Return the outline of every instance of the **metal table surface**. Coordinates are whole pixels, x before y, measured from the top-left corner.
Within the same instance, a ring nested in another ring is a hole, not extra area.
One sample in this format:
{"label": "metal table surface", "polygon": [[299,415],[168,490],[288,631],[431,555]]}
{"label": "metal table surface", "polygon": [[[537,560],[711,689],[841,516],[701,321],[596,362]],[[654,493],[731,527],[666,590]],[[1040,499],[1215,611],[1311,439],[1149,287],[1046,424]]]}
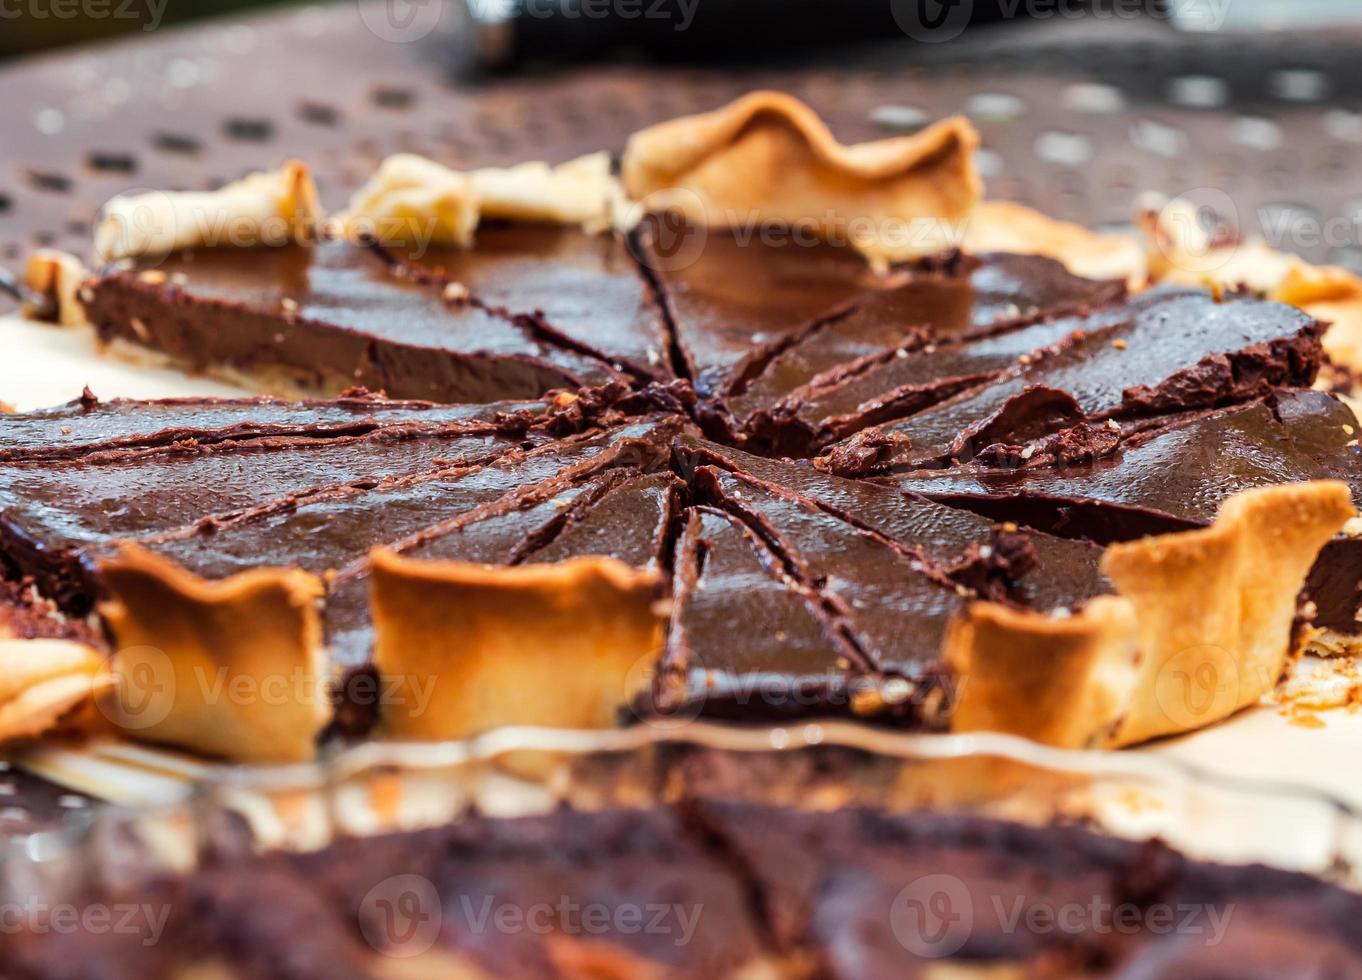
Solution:
{"label": "metal table surface", "polygon": [[601,148],[618,149],[630,132],[653,121],[712,107],[754,87],[778,87],[805,98],[849,141],[903,131],[954,111],[970,114],[985,136],[980,160],[992,195],[1032,204],[1056,216],[1099,226],[1123,224],[1138,191],[1217,190],[1213,199],[1250,231],[1260,226],[1277,245],[1362,270],[1362,163],[1362,34],[1268,35],[1179,34],[1163,22],[1108,15],[969,27],[949,44],[912,43],[901,37],[825,50],[791,49],[696,67],[617,64],[544,70],[478,82],[453,82],[435,41],[459,33],[452,7],[426,4],[417,20],[396,22],[386,1],[300,8],[161,31],[0,66],[0,262],[14,267],[35,246],[51,245],[84,254],[97,207],[113,194],[136,188],[206,188],[295,155],[314,167],[326,204],[337,207],[388,153],[413,150],[457,167],[535,159],[559,160]]}

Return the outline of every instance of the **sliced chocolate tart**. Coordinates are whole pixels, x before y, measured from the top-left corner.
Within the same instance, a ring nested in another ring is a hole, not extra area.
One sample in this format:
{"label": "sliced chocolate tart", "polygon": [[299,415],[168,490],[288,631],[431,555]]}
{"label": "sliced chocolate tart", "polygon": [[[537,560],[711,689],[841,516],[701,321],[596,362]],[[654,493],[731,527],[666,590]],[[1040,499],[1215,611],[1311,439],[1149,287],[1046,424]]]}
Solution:
{"label": "sliced chocolate tart", "polygon": [[473,248],[435,245],[409,254],[393,249],[409,265],[430,275],[450,289],[459,284],[486,306],[505,313],[563,347],[573,349],[635,379],[670,378],[669,336],[650,284],[637,265],[628,242],[621,234],[590,234],[580,229],[542,223],[498,221],[480,224]]}
{"label": "sliced chocolate tart", "polygon": [[[676,336],[678,357],[702,396],[721,397],[740,419],[775,403],[828,372],[897,347],[924,334],[939,341],[1116,299],[1125,291],[1121,284],[1075,277],[1050,258],[992,253],[973,258],[954,254],[899,266],[886,276],[872,275],[851,248],[814,243],[784,234],[669,227],[654,220],[637,228],[633,239],[642,264],[654,278]],[[675,256],[667,247],[674,235],[683,239]],[[686,245],[686,236],[699,236],[697,244]]]}
{"label": "sliced chocolate tart", "polygon": [[[1307,875],[1261,866],[1229,866],[1194,861],[1159,842],[1118,840],[1075,827],[1033,827],[942,812],[892,815],[875,809],[851,808],[818,813],[702,800],[695,809],[699,825],[726,849],[750,878],[779,952],[798,951],[820,965],[821,975],[844,977],[930,976],[941,964],[967,972],[1006,971],[1004,975],[1115,977],[1154,975],[1272,977],[1313,973],[1351,977],[1362,969],[1362,951],[1344,924],[1357,895]],[[1070,928],[1059,928],[1045,913],[1071,909]],[[812,854],[812,859],[791,862],[789,853]],[[1183,930],[1162,924],[1179,917]]]}
{"label": "sliced chocolate tart", "polygon": [[236,399],[101,400],[87,389],[81,398],[54,408],[7,416],[4,421],[4,445],[0,449],[0,461],[35,462],[79,457],[95,450],[144,449],[179,443],[204,445],[238,438],[362,436],[384,426],[458,423],[476,421],[510,431],[546,421],[551,413],[571,404],[566,398],[556,405],[542,401],[453,404],[395,400],[354,387],[334,399],[295,402],[263,397]]}
{"label": "sliced chocolate tart", "polygon": [[[142,420],[132,403],[84,403],[19,420],[19,437],[0,463],[0,541],[8,567],[67,617],[96,612],[113,645],[113,721],[135,735],[241,759],[307,757],[328,725],[354,736],[376,723],[391,736],[449,738],[516,721],[591,726],[699,714],[749,721],[844,714],[924,730],[999,728],[1062,744],[1122,744],[1222,718],[1273,686],[1298,640],[1296,595],[1319,548],[1351,513],[1346,487],[1331,482],[1259,487],[1229,498],[1208,526],[1105,548],[868,482],[838,478],[805,463],[773,460],[695,438],[683,392],[669,388],[606,392],[472,409],[354,395],[333,403],[288,406],[271,400],[147,402]],[[1178,657],[1213,645],[1251,677],[1193,716],[1171,714],[1158,691]],[[1248,613],[1208,620],[1192,615],[1190,596],[1171,572],[1206,578],[1195,597]],[[226,678],[241,688],[288,684],[288,697],[222,697]],[[1264,519],[1278,527],[1271,540],[1255,541],[1251,528]],[[86,645],[77,682],[102,658]],[[157,698],[133,683],[154,676]]]}
{"label": "sliced chocolate tart", "polygon": [[798,454],[873,425],[912,415],[962,392],[1005,379],[1008,373],[1045,354],[1050,346],[1082,334],[1112,326],[1139,311],[1163,301],[1172,294],[1159,291],[1071,315],[1058,315],[1007,324],[980,335],[939,338],[928,331],[819,376],[747,421],[748,438],[758,444],[773,440]]}
{"label": "sliced chocolate tart", "polygon": [[[1106,549],[932,501],[919,495],[823,474],[807,463],[782,462],[687,438],[677,448],[695,500],[715,509],[690,525],[678,558],[672,636],[662,661],[655,706],[663,712],[713,713],[727,717],[843,712],[929,728],[981,726],[1063,743],[1078,731],[1120,744],[1191,721],[1189,710],[1166,690],[1178,663],[1195,645],[1237,650],[1245,682],[1227,687],[1221,706],[1276,683],[1288,661],[1249,652],[1259,644],[1240,630],[1260,630],[1263,652],[1299,643],[1292,590],[1312,559],[1298,554],[1290,579],[1264,589],[1289,592],[1275,614],[1263,603],[1254,622],[1234,618],[1209,621],[1195,614],[1194,601],[1163,569],[1177,565],[1182,575],[1205,575],[1204,589],[1223,589],[1222,601],[1236,603],[1258,588],[1248,580],[1265,570],[1247,555],[1257,506],[1313,509],[1303,501],[1253,504],[1241,517],[1224,511],[1218,531],[1201,541],[1173,536]],[[778,602],[789,629],[765,620],[744,643],[721,620],[722,611],[761,607],[774,615]],[[781,673],[774,631],[791,637],[794,671]],[[1166,637],[1158,631],[1179,618],[1187,621]],[[1120,690],[1146,691],[1128,701]],[[1226,575],[1225,561],[1240,568]]]}
{"label": "sliced chocolate tart", "polygon": [[[324,221],[305,166],[294,163],[211,192],[115,198],[96,231],[98,272],[75,291],[67,265],[47,269],[108,343],[141,345],[204,370],[227,370],[260,386],[340,391],[357,382],[387,391],[293,404],[269,400],[80,404],[9,419],[0,429],[0,558],[66,617],[94,616],[113,646],[114,719],[140,735],[235,758],[306,758],[324,730],[448,739],[511,723],[591,727],[705,714],[752,721],[839,714],[927,730],[998,729],[1064,745],[1121,745],[1210,723],[1254,702],[1278,681],[1312,619],[1349,616],[1356,578],[1320,576],[1319,551],[1353,514],[1347,466],[1297,466],[1290,445],[1263,450],[1262,472],[1206,497],[1200,512],[1159,523],[1146,505],[1129,533],[1100,535],[934,491],[932,498],[863,479],[937,472],[948,478],[1124,457],[1188,421],[1214,419],[1315,381],[1325,324],[1292,306],[1191,284],[1148,289],[1138,275],[1076,260],[1110,241],[1015,210],[980,204],[971,128],[953,119],[911,137],[845,148],[801,105],[768,93],[637,135],[614,178],[607,157],[461,173],[408,154],[388,159],[342,215]],[[1238,680],[1194,711],[1176,697],[1177,678],[1215,655]],[[202,680],[226,672],[257,688],[289,678],[297,696],[232,698]],[[137,676],[170,680],[157,717],[131,717]],[[1297,601],[1312,565],[1316,609]],[[1062,250],[1026,238],[1041,229],[1063,238]]]}
{"label": "sliced chocolate tart", "polygon": [[[357,490],[434,471],[480,466],[514,450],[546,444],[554,437],[530,427],[548,420],[549,407],[522,411],[520,406],[488,406],[478,413],[427,404],[358,399],[321,407],[304,405],[288,410],[268,401],[239,403],[199,402],[149,403],[144,417],[136,417],[116,402],[107,412],[94,403],[77,416],[53,413],[19,424],[19,440],[6,451],[0,524],[7,558],[21,574],[34,577],[43,593],[80,612],[88,610],[96,594],[85,580],[102,541],[175,534],[177,529],[194,526],[207,535],[221,520],[284,501],[290,504],[340,488]],[[87,431],[96,441],[80,440]]]}
{"label": "sliced chocolate tart", "polygon": [[[83,616],[113,592],[119,599],[102,616],[120,651],[146,640],[161,663],[169,656],[180,679],[165,716],[141,727],[145,736],[175,739],[174,725],[188,724],[203,735],[215,726],[199,716],[203,677],[186,687],[195,671],[209,678],[225,664],[255,679],[292,677],[303,693],[294,705],[278,706],[281,719],[293,715],[294,752],[310,755],[313,734],[329,717],[323,686],[336,669],[369,664],[372,653],[366,556],[378,544],[411,555],[515,564],[556,543],[560,553],[584,550],[593,521],[629,518],[639,532],[631,538],[622,525],[613,541],[631,561],[649,553],[658,566],[672,505],[671,477],[631,480],[666,461],[679,417],[592,427],[576,398],[553,405],[491,404],[474,410],[355,396],[341,402],[290,406],[270,400],[148,403],[137,422],[127,402],[52,411],[26,421],[4,467],[3,550],[10,569],[67,616]],[[377,696],[371,687],[342,685],[341,725],[360,728],[372,720]],[[236,726],[221,729],[222,753],[239,754]],[[277,727],[259,749],[274,754],[284,745]],[[237,572],[265,593],[230,586]],[[271,593],[283,608],[257,608]],[[314,593],[325,612],[312,611]]]}

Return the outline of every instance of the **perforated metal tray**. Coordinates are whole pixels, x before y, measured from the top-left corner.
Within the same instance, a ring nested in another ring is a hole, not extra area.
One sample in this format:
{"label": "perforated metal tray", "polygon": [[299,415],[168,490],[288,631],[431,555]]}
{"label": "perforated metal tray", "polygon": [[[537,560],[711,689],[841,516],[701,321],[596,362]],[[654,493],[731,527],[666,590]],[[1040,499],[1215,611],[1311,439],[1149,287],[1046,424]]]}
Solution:
{"label": "perforated metal tray", "polygon": [[452,4],[421,5],[422,19],[396,23],[383,0],[314,7],[132,36],[112,44],[17,63],[0,71],[0,261],[14,266],[36,245],[86,252],[92,219],[103,200],[128,189],[210,187],[290,156],[303,156],[315,167],[326,202],[334,208],[389,153],[414,150],[456,166],[551,159],[622,146],[628,134],[651,122],[712,107],[757,86],[784,88],[814,104],[845,141],[912,129],[939,115],[967,112],[984,132],[983,166],[991,195],[1033,204],[1058,216],[1098,226],[1124,222],[1137,192],[1214,188],[1248,231],[1261,226],[1279,246],[1361,269],[1362,150],[1362,36],[1348,29],[1319,34],[1177,34],[1168,24],[1122,16],[1058,16],[1023,24],[971,27],[947,44],[915,43],[900,35],[867,45],[787,53],[754,40],[740,61],[695,68],[616,65],[565,69],[473,83],[453,83],[444,56],[460,35]]}

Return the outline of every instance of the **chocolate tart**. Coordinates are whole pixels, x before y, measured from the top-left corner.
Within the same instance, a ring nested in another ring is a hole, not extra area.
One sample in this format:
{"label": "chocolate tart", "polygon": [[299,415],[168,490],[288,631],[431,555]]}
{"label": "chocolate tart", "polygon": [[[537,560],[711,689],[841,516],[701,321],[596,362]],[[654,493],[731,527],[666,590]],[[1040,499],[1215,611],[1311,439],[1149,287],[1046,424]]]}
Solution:
{"label": "chocolate tart", "polygon": [[[1106,501],[1101,468],[1167,452],[1172,439],[1265,406],[1301,405],[1320,368],[1326,324],[1304,310],[1210,282],[1156,285],[1114,267],[1095,277],[1080,256],[1127,256],[1105,239],[1012,207],[980,203],[968,124],[951,119],[911,137],[845,148],[794,100],[766,93],[636,135],[615,178],[605,157],[460,173],[408,154],[388,159],[342,214],[325,221],[305,166],[295,162],[203,194],[114,198],[96,230],[97,269],[74,289],[69,262],[42,265],[66,323],[82,310],[105,344],[240,378],[265,389],[333,393],[336,399],[79,403],[7,419],[0,435],[0,554],[7,572],[70,620],[94,615],[98,638],[56,657],[41,676],[88,692],[108,641],[112,723],[139,736],[245,760],[308,758],[328,735],[454,738],[514,722],[589,728],[708,715],[753,722],[840,715],[919,731],[998,729],[1063,745],[1121,745],[1218,721],[1268,692],[1306,641],[1347,649],[1362,563],[1336,534],[1353,513],[1352,450],[1336,445],[1347,407],[1301,413],[1290,435],[1253,444],[1254,469],[1178,463],[1177,478],[1209,486],[1189,501],[1114,471]],[[1072,474],[1069,486],[1029,485],[1032,499],[1092,500],[1090,527],[1049,516],[1028,498],[930,485],[930,479],[994,481],[995,470],[1025,481]],[[1178,677],[1212,655],[1238,680],[1195,707],[1177,694]],[[257,693],[224,697],[223,679]]]}
{"label": "chocolate tart", "polygon": [[[874,276],[851,250],[777,235],[774,241],[759,233],[676,231],[653,221],[635,232],[636,250],[659,286],[685,365],[701,394],[726,394],[734,411],[743,416],[786,395],[832,369],[893,348],[926,329],[938,341],[1118,297],[1125,291],[1121,283],[1087,280],[1070,274],[1057,261],[1039,256],[988,254],[977,257],[949,255],[897,266],[889,276]],[[676,235],[704,235],[693,259],[681,263],[668,254],[666,243]]]}
{"label": "chocolate tart", "polygon": [[969,461],[995,443],[1021,443],[1082,422],[1099,424],[1139,419],[1154,414],[1213,407],[1261,395],[1276,386],[1310,385],[1318,372],[1324,326],[1301,311],[1282,305],[1232,297],[1218,302],[1208,295],[1154,294],[1137,299],[1112,323],[1099,313],[1096,324],[1077,324],[1072,334],[1052,346],[1021,355],[1014,367],[1003,371],[986,383],[917,413],[915,400],[905,407],[909,417],[859,433],[827,452],[826,467],[850,475]]}
{"label": "chocolate tart", "polygon": [[[480,412],[356,396],[321,408],[320,417],[350,415],[342,429],[271,421],[287,414],[277,402],[253,402],[263,416],[243,423],[239,404],[200,403],[194,438],[182,437],[191,403],[151,403],[142,434],[130,434],[120,405],[110,410],[117,448],[65,446],[62,460],[15,458],[6,463],[6,557],[67,612],[84,614],[113,589],[119,600],[103,613],[123,647],[146,627],[160,658],[171,656],[185,680],[196,664],[210,675],[225,649],[259,660],[259,676],[298,676],[301,724],[319,729],[329,716],[317,652],[324,644],[332,670],[369,664],[372,650],[367,555],[377,545],[414,557],[517,564],[553,542],[559,555],[610,550],[591,543],[588,519],[597,505],[646,521],[641,542],[615,536],[622,553],[632,559],[657,551],[670,514],[670,480],[629,480],[664,462],[678,419],[636,421],[558,437],[546,430],[573,424],[547,406],[487,406]],[[253,575],[266,565],[295,571],[280,578],[294,610],[273,619],[250,594],[221,598],[231,612],[212,613],[214,600],[190,581]],[[373,688],[342,681],[342,724],[362,728],[375,711]],[[154,727],[159,730],[196,707],[181,683]],[[314,632],[304,572],[323,577],[323,612]],[[209,640],[197,633],[196,621],[222,615],[242,620]],[[156,422],[177,423],[171,433],[154,428]],[[223,731],[224,750],[238,733]],[[181,623],[179,650],[170,642]],[[86,418],[86,430],[102,424]]]}

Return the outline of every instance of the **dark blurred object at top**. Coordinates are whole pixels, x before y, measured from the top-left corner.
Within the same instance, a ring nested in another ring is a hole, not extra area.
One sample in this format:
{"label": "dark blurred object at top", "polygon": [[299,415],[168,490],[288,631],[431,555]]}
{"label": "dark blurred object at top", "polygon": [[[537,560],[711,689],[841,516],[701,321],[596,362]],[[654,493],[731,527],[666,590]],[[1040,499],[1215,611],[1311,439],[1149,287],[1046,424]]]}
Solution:
{"label": "dark blurred object at top", "polygon": [[[1030,16],[1034,0],[630,0],[459,0],[466,13],[466,29],[451,35],[456,67],[465,72],[509,70],[534,65],[639,57],[659,61],[728,61],[743,55],[765,63],[807,55],[810,46],[834,46],[870,40],[935,43],[958,37],[969,24]],[[1041,0],[1050,5],[1061,3],[1075,12],[1090,6],[1086,0]],[[387,0],[391,9],[407,4],[415,6],[436,0]],[[1142,6],[1145,0],[1125,0]]]}
{"label": "dark blurred object at top", "polygon": [[1283,31],[1320,33],[1362,25],[1362,4],[1333,0],[1085,0],[386,0],[390,16],[414,16],[418,10],[446,1],[461,15],[446,21],[447,53],[459,74],[516,70],[534,66],[640,58],[659,62],[785,64],[796,66],[812,58],[824,64],[866,55],[868,43],[896,50],[904,59],[927,64],[954,60],[981,37],[997,37],[997,31],[966,31],[979,24],[1027,23],[1038,27],[1089,20],[1106,28],[1115,20],[1133,29],[1161,20],[1187,35],[1233,32],[1238,40]]}

